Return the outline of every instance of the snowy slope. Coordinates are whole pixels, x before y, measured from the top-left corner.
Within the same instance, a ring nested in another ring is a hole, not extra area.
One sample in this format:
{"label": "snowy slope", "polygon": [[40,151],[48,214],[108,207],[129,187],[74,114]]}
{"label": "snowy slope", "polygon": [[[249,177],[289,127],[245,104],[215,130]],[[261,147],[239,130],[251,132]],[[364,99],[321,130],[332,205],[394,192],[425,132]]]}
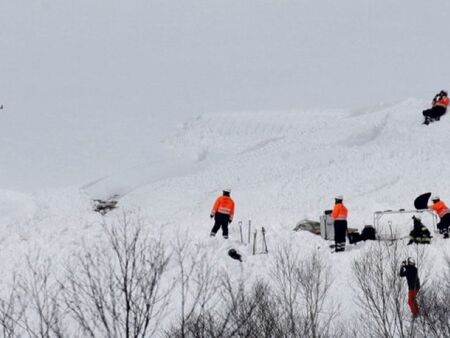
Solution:
{"label": "snowy slope", "polygon": [[[77,250],[102,240],[101,216],[92,212],[91,199],[121,195],[118,212],[105,217],[108,221],[124,210],[142,213],[150,223],[152,233],[162,232],[169,243],[180,232],[207,256],[210,264],[222,266],[240,279],[265,278],[274,256],[251,256],[248,247],[238,244],[237,222],[232,223],[230,242],[208,238],[212,223],[208,216],[213,201],[223,187],[231,187],[237,206],[236,221],[252,220],[254,226],[267,228],[269,250],[290,244],[301,257],[319,249],[332,264],[334,278],[333,297],[345,306],[344,316],[352,316],[351,260],[366,251],[362,244],[340,255],[329,254],[328,243],[310,233],[293,233],[294,224],[305,218],[317,220],[324,210],[332,207],[334,194],[343,194],[350,212],[349,225],[358,229],[373,222],[373,211],[413,207],[413,198],[426,191],[438,193],[450,204],[448,165],[450,117],[428,127],[421,125],[421,112],[438,89],[447,88],[450,71],[445,33],[450,31],[449,0],[437,0],[431,4],[420,0],[266,1],[249,0],[131,1],[0,1],[0,103],[5,107],[0,112],[0,268],[7,276],[24,267],[25,255],[51,257],[57,273],[62,273],[61,264]],[[438,271],[445,253],[450,254],[448,243],[435,236],[427,256],[431,272]],[[242,270],[226,256],[226,248],[237,246],[246,256]],[[392,218],[395,230],[402,236],[409,232],[410,216]],[[414,248],[404,246],[405,255]]]}
{"label": "snowy slope", "polygon": [[[266,227],[269,250],[290,244],[303,257],[316,250],[321,251],[333,264],[334,282],[333,297],[347,307],[343,317],[352,315],[351,263],[353,258],[363,253],[366,246],[359,245],[342,254],[332,255],[325,240],[308,233],[296,233],[291,230],[299,220],[306,218],[318,220],[323,210],[332,208],[334,194],[343,194],[349,211],[349,227],[361,228],[366,224],[372,224],[373,211],[400,208],[413,209],[413,198],[426,191],[438,192],[444,200],[450,200],[447,188],[450,182],[445,170],[450,153],[448,148],[450,119],[446,116],[438,123],[427,126],[421,125],[420,110],[426,103],[412,98],[395,104],[355,110],[323,111],[288,111],[244,112],[205,114],[188,121],[164,141],[174,154],[182,155],[186,165],[173,163],[177,170],[147,181],[140,181],[145,170],[137,167],[95,183],[86,188],[76,187],[48,190],[33,194],[22,194],[2,191],[0,195],[4,206],[1,226],[2,246],[0,253],[1,268],[5,271],[12,271],[23,264],[24,255],[39,251],[44,256],[53,256],[56,265],[81,246],[96,242],[101,238],[101,216],[92,212],[89,195],[86,190],[101,192],[129,192],[120,201],[119,213],[123,210],[139,210],[152,224],[152,233],[162,232],[165,238],[172,240],[181,233],[209,256],[210,264],[217,264],[247,280],[266,275],[273,256],[251,256],[249,248],[238,243],[239,237],[237,222],[232,223],[230,242],[225,242],[219,237],[212,240],[208,237],[212,223],[208,216],[212,202],[224,186],[233,188],[232,194],[237,204],[236,221],[241,220],[246,224],[249,218],[255,227]],[[449,244],[436,235],[427,258],[435,263],[429,266],[431,271],[438,271],[445,253],[450,254]],[[226,259],[226,250],[234,245],[244,253],[246,261],[241,272],[232,260]],[[394,228],[402,235],[408,234],[411,224],[410,216],[393,219]],[[426,218],[425,223],[431,227],[431,220]],[[405,246],[406,253],[414,248]],[[107,219],[115,218],[113,212]]]}

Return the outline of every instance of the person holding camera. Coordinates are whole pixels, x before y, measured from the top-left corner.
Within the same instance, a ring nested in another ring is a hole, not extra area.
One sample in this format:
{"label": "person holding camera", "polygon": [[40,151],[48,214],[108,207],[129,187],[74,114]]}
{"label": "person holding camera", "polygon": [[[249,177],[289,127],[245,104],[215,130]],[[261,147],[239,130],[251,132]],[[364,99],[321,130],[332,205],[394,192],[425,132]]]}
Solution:
{"label": "person holding camera", "polygon": [[431,242],[431,237],[432,239],[430,232],[426,226],[421,222],[421,217],[418,215],[412,217],[413,221],[413,229],[410,233],[410,239],[407,245],[409,245],[413,243],[418,244],[430,244]]}
{"label": "person holding camera", "polygon": [[214,218],[215,223],[211,231],[210,237],[214,237],[219,229],[222,228],[223,239],[228,239],[228,224],[232,222],[234,214],[235,208],[235,204],[232,198],[230,197],[231,189],[223,189],[223,195],[218,197],[215,202],[212,208],[210,215],[211,218]]}
{"label": "person holding camera", "polygon": [[400,272],[400,277],[406,277],[408,286],[408,304],[412,314],[415,319],[419,314],[419,309],[416,298],[418,293],[420,289],[420,281],[418,275],[418,271],[413,260],[410,256],[407,260],[402,262]]}
{"label": "person holding camera", "polygon": [[432,101],[432,107],[429,109],[423,111],[423,115],[425,119],[423,124],[427,125],[431,122],[440,120],[440,117],[444,115],[450,102],[447,91],[443,90],[436,94]]}

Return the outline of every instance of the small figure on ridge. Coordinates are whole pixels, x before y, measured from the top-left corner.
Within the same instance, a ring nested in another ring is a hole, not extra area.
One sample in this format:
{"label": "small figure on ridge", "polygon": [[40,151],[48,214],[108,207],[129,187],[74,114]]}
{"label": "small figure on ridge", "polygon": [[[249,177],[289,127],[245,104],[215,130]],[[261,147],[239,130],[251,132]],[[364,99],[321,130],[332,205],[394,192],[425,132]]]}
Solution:
{"label": "small figure on ridge", "polygon": [[437,94],[436,94],[432,101],[432,107],[429,109],[423,111],[424,120],[423,124],[427,125],[431,122],[440,120],[440,117],[444,115],[450,102],[447,91],[442,90]]}

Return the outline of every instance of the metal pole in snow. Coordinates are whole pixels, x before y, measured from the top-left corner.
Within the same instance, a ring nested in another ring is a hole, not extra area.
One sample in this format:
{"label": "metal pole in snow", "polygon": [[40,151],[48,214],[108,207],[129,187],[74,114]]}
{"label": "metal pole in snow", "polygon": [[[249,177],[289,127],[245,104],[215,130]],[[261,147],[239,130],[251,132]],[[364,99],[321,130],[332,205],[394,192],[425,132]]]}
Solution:
{"label": "metal pole in snow", "polygon": [[245,243],[244,242],[243,237],[242,225],[242,221],[240,221],[238,222],[240,233],[241,244]]}
{"label": "metal pole in snow", "polygon": [[263,243],[263,247],[264,253],[268,253],[267,244],[265,234],[266,232],[264,227],[262,227],[261,232],[262,230]]}
{"label": "metal pole in snow", "polygon": [[253,255],[257,254],[256,253],[257,237],[257,230],[255,229],[254,233],[253,248]]}
{"label": "metal pole in snow", "polygon": [[249,219],[248,224],[248,243],[250,246],[251,240],[251,219]]}

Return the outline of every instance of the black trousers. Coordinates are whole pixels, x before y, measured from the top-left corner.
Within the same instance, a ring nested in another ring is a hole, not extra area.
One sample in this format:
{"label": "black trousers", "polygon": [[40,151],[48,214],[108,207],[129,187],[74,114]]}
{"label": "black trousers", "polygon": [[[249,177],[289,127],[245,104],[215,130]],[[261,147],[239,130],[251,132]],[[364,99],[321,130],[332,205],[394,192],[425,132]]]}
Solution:
{"label": "black trousers", "polygon": [[341,251],[345,251],[346,238],[347,228],[347,221],[345,220],[335,220],[334,222],[335,250],[336,252]]}
{"label": "black trousers", "polygon": [[448,232],[450,224],[450,213],[446,214],[445,214],[437,225],[438,229],[439,229],[440,233],[447,234],[448,234]]}
{"label": "black trousers", "polygon": [[228,238],[228,226],[230,218],[230,216],[226,214],[218,213],[216,213],[214,219],[215,219],[215,223],[210,233],[215,235],[220,228],[222,228],[222,233],[224,238]]}
{"label": "black trousers", "polygon": [[446,108],[442,106],[435,106],[431,108],[423,111],[424,118],[425,117],[429,117],[427,118],[434,119],[439,118],[445,114],[446,112]]}

